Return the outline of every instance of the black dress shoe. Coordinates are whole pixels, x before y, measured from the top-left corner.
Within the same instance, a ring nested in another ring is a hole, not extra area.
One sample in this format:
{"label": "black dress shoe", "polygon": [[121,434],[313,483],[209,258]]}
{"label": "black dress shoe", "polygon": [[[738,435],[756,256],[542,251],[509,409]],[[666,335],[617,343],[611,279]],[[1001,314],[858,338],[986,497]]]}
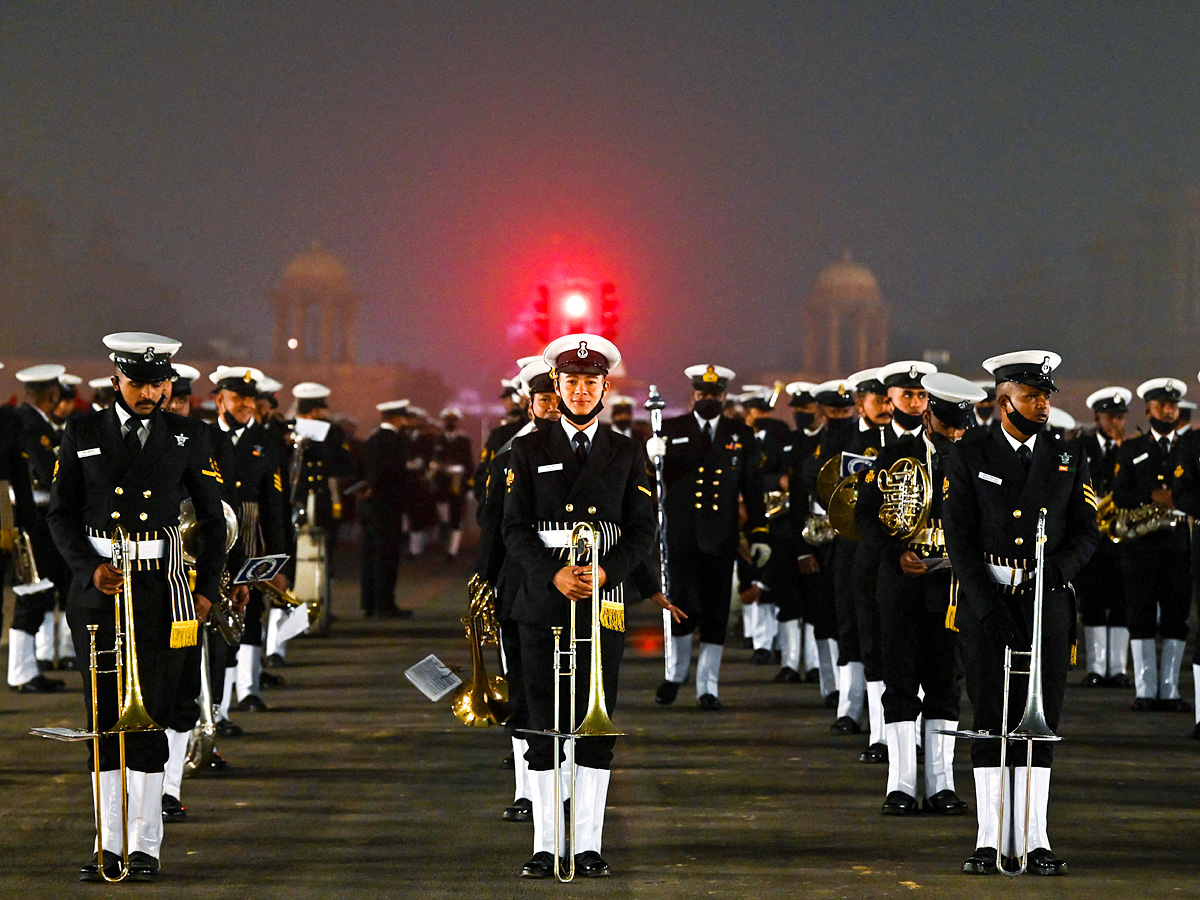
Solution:
{"label": "black dress shoe", "polygon": [[1200,740],[1200,722],[1197,722],[1195,726],[1191,736],[1193,739]]}
{"label": "black dress shoe", "polygon": [[285,682],[282,677],[264,670],[260,674],[260,688],[275,688],[282,687]]}
{"label": "black dress shoe", "polygon": [[609,867],[597,851],[587,851],[575,855],[575,870],[577,875],[587,878],[606,877],[612,875]]}
{"label": "black dress shoe", "polygon": [[847,716],[842,716],[837,718],[830,728],[831,733],[836,734],[850,735],[861,733],[861,728],[857,721]]}
{"label": "black dress shoe", "polygon": [[1093,672],[1089,672],[1080,682],[1081,686],[1086,687],[1098,687],[1105,686],[1105,679],[1101,676]]}
{"label": "black dress shoe", "polygon": [[165,794],[162,797],[162,816],[165,821],[180,821],[187,818],[186,808],[177,797]]}
{"label": "black dress shoe", "polygon": [[673,682],[665,679],[657,688],[655,694],[655,702],[660,705],[671,705],[675,700],[682,683]]}
{"label": "black dress shoe", "polygon": [[221,719],[216,722],[215,727],[216,735],[223,738],[234,738],[242,736],[244,732],[242,728],[228,719]]}
{"label": "black dress shoe", "polygon": [[917,744],[916,749],[916,757],[919,762],[923,762],[925,758],[925,754],[924,749],[922,744]]}
{"label": "black dress shoe", "polygon": [[520,877],[526,878],[545,879],[553,876],[553,855],[547,851],[538,851],[524,865],[520,873]]}
{"label": "black dress shoe", "polygon": [[531,800],[524,798],[514,800],[514,803],[505,809],[502,814],[502,819],[506,821],[517,822],[526,822],[532,820],[532,804]]}
{"label": "black dress shoe", "polygon": [[769,663],[771,659],[771,651],[767,649],[755,649],[750,660],[757,665],[765,665]]}
{"label": "black dress shoe", "polygon": [[1048,848],[1038,848],[1029,852],[1027,870],[1035,874],[1046,876],[1055,876],[1067,874],[1067,866],[1065,862],[1058,858]]}
{"label": "black dress shoe", "polygon": [[743,637],[742,642],[742,649],[751,649],[753,646],[753,639],[749,637]]}
{"label": "black dress shoe", "polygon": [[819,682],[819,670],[816,668],[810,668],[805,673],[804,679],[806,683],[815,683]]}
{"label": "black dress shoe", "polygon": [[1105,679],[1105,686],[1110,688],[1123,689],[1129,689],[1135,686],[1133,681],[1124,673],[1119,673]]}
{"label": "black dress shoe", "polygon": [[1182,713],[1191,712],[1192,708],[1191,704],[1187,701],[1179,698],[1173,699],[1158,700],[1157,711]]}
{"label": "black dress shoe", "polygon": [[1154,711],[1158,709],[1158,702],[1156,698],[1135,697],[1134,701],[1131,704],[1130,709],[1135,712]]}
{"label": "black dress shoe", "polygon": [[954,791],[947,789],[938,792],[931,797],[927,797],[923,803],[923,811],[940,815],[953,815],[963,813],[967,808],[967,803],[960,798]]}
{"label": "black dress shoe", "polygon": [[901,791],[896,790],[888,794],[881,809],[882,815],[899,816],[908,816],[918,814],[920,808],[916,798]]}
{"label": "black dress shoe", "polygon": [[824,697],[823,704],[826,709],[836,709],[839,702],[839,692],[836,690]]}
{"label": "black dress shoe", "polygon": [[224,758],[215,748],[212,753],[209,765],[210,771],[219,772],[223,772],[228,770],[232,767],[228,760]]}
{"label": "black dress shoe", "polygon": [[284,658],[281,654],[275,653],[264,658],[263,665],[270,668],[275,668],[282,667],[286,665]]}
{"label": "black dress shoe", "polygon": [[[100,872],[96,853],[90,861],[80,868],[79,881],[84,882],[100,882],[104,880]],[[117,854],[104,850],[105,872],[110,878],[115,878],[120,874],[121,859]]]}
{"label": "black dress shoe", "polygon": [[801,682],[801,676],[797,671],[789,667],[782,667],[773,680],[774,683],[786,683],[793,684]]}
{"label": "black dress shoe", "polygon": [[698,698],[697,703],[700,710],[706,712],[715,712],[720,711],[724,708],[721,702],[715,695],[709,694],[703,694]]}
{"label": "black dress shoe", "polygon": [[266,711],[268,708],[264,701],[256,694],[249,694],[237,704],[236,709],[243,712],[257,712]]}
{"label": "black dress shoe", "polygon": [[30,680],[22,685],[10,686],[10,690],[19,693],[53,693],[65,691],[65,682],[61,680],[48,678],[40,673]]}
{"label": "black dress shoe", "polygon": [[873,764],[888,763],[888,751],[885,743],[875,743],[870,745],[860,754],[859,761],[863,763]]}
{"label": "black dress shoe", "polygon": [[129,871],[128,880],[136,882],[150,882],[156,880],[159,869],[159,860],[142,851],[135,851],[129,855]]}
{"label": "black dress shoe", "polygon": [[980,847],[963,863],[961,871],[965,874],[982,875],[990,875],[997,874],[996,857],[996,848]]}
{"label": "black dress shoe", "polygon": [[79,667],[77,658],[73,656],[59,660],[58,669],[64,671],[78,671]]}
{"label": "black dress shoe", "polygon": [[49,660],[37,659],[36,661],[37,667],[39,672],[51,671],[55,669],[55,665],[53,660]]}

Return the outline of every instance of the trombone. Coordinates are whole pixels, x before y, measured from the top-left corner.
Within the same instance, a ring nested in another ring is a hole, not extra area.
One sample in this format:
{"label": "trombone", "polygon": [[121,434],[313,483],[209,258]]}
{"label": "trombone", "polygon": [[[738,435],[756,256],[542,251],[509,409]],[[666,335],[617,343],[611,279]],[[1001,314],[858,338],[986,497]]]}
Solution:
{"label": "trombone", "polygon": [[[575,566],[582,550],[589,551],[592,582],[590,636],[584,639],[577,636],[577,611],[572,603],[570,632],[567,649],[560,649],[561,626],[552,627],[555,647],[553,661],[555,728],[542,732],[532,732],[554,738],[554,867],[556,878],[563,883],[573,881],[575,874],[574,850],[576,843],[575,827],[577,816],[572,814],[568,832],[570,850],[566,867],[562,865],[563,810],[562,783],[562,744],[567,743],[567,762],[569,774],[569,794],[574,799],[576,777],[575,742],[582,737],[620,736],[606,711],[600,641],[599,533],[591,522],[575,523],[570,533],[568,566]],[[590,672],[588,706],[583,717],[576,728],[576,702],[577,646],[583,643],[589,644]],[[568,677],[569,703],[569,720],[566,731],[562,731],[562,703],[561,690],[563,677]],[[564,656],[568,664],[563,668]]]}
{"label": "trombone", "polygon": [[[113,649],[97,650],[97,625],[88,624],[90,685],[92,701],[91,731],[49,728],[31,730],[36,735],[64,741],[93,740],[93,776],[95,795],[94,809],[97,839],[97,858],[100,874],[104,881],[114,883],[125,879],[129,873],[128,804],[125,735],[130,732],[162,731],[146,709],[141,688],[136,653],[132,585],[131,542],[123,527],[116,526],[112,539],[112,565],[121,571],[122,587],[114,597],[115,635]],[[117,735],[121,778],[121,814],[122,840],[121,864],[116,877],[109,877],[104,864],[102,797],[99,768],[102,736]],[[107,730],[101,731],[99,724],[98,677],[102,673],[115,675],[117,694],[122,697],[117,721]],[[98,659],[103,654],[112,654],[114,660],[112,669],[100,669]]]}
{"label": "trombone", "polygon": [[[996,856],[997,871],[1007,876],[1015,877],[1025,873],[1028,864],[1032,785],[1032,760],[1034,741],[1062,741],[1045,721],[1042,674],[1042,621],[1044,598],[1044,574],[1047,509],[1040,508],[1036,534],[1032,640],[1030,651],[1013,650],[1011,646],[1005,647],[1002,725],[999,734],[970,731],[946,731],[942,733],[976,739],[1000,739],[999,827]],[[1023,835],[1024,839],[1020,854],[1009,858],[1018,860],[1015,868],[1007,868],[1004,863],[1004,824],[1009,811],[1005,809],[1004,786],[1008,779],[1007,762],[1009,742],[1022,742],[1026,744],[1026,782]],[[1021,721],[1010,732],[1008,711],[1011,677],[1015,674],[1028,676],[1026,701]],[[1013,658],[1017,656],[1029,657],[1026,669],[1014,669]]]}

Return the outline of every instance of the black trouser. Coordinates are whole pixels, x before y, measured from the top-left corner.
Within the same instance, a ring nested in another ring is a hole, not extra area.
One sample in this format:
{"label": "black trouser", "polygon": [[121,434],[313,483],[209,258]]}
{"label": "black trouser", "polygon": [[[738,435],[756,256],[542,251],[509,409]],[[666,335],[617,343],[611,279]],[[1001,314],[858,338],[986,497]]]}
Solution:
{"label": "black trouser", "polygon": [[[160,725],[169,724],[185,661],[185,651],[169,647],[170,622],[165,581],[154,591],[147,580],[135,576],[134,591],[158,595],[145,599],[157,601],[155,609],[139,606],[135,614],[135,637],[137,665],[141,690],[147,713]],[[89,624],[97,625],[97,648],[110,651],[114,645],[115,619],[112,606],[93,608],[73,604],[68,607],[67,616],[77,657],[81,662],[89,659]],[[162,772],[168,758],[168,743],[164,732],[160,731],[132,732],[126,735],[126,766],[134,771]],[[102,731],[111,728],[118,718],[119,701],[115,674],[98,675],[99,724]],[[101,738],[99,769],[105,771],[119,769],[118,738],[114,735]],[[91,725],[92,699],[89,668],[83,664],[80,669],[87,720]],[[101,669],[112,669],[113,655],[105,652],[98,661]],[[90,766],[92,763],[93,741],[86,741]]]}
{"label": "black trouser", "polygon": [[1190,611],[1192,584],[1189,566],[1188,537],[1187,528],[1175,527],[1121,543],[1118,548],[1127,604],[1127,617],[1131,639],[1153,639],[1158,633],[1164,638],[1185,640],[1187,636],[1187,618]]}
{"label": "black trouser", "polygon": [[878,554],[863,542],[856,545],[853,579],[855,614],[858,631],[859,657],[864,666],[864,673],[867,681],[884,681],[884,674],[881,647],[881,635],[880,612],[877,600],[877,578],[880,562]]}
{"label": "black trouser", "polygon": [[439,490],[435,502],[447,504],[448,518],[447,524],[450,529],[456,530],[461,528],[462,519],[465,506],[465,495],[460,491],[456,492],[448,489]]}
{"label": "black trouser", "polygon": [[778,534],[773,531],[770,537],[772,556],[769,564],[771,593],[764,599],[778,607],[777,618],[781,623],[798,619],[803,615],[803,584],[797,565],[797,554],[803,546],[792,531],[791,522],[780,523]]}
{"label": "black trouser", "polygon": [[400,564],[402,534],[399,521],[382,514],[378,501],[364,501],[361,507],[362,541],[362,551],[360,579],[362,608],[365,613],[371,614],[396,609],[395,590]]}
{"label": "black trouser", "polygon": [[838,635],[838,619],[836,613],[834,598],[834,562],[833,549],[831,545],[812,549],[820,567],[816,574],[801,576],[803,606],[806,623],[813,625],[815,640],[836,639]]}
{"label": "black trouser", "polygon": [[[232,646],[227,643],[216,628],[205,625],[208,635],[210,690],[214,704],[220,704],[223,698],[226,669],[236,666],[236,658],[240,643]],[[261,596],[259,602],[259,634],[261,640]],[[249,630],[249,616],[246,617],[247,626],[245,630]]]}
{"label": "black trouser", "polygon": [[[959,720],[959,692],[954,673],[955,634],[944,626],[949,598],[950,575],[946,571],[913,578],[904,576],[893,563],[881,562],[878,571],[877,591],[879,622],[883,637],[880,649],[882,677],[886,684],[883,700],[885,723],[913,721],[922,714],[928,719]],[[925,693],[923,701],[918,693],[922,687]]]}
{"label": "black trouser", "polygon": [[[991,628],[979,627],[959,632],[960,648],[968,695],[974,708],[974,729],[1000,733],[1002,723],[1005,643]],[[1064,698],[1075,612],[1073,598],[1066,588],[1059,588],[1045,592],[1043,612],[1042,675],[1045,720],[1051,729],[1057,731]],[[1032,592],[1032,588],[1018,595],[1000,594],[1015,622],[1014,650],[1028,650],[1031,645],[1032,623]],[[1028,676],[1014,674],[1011,679],[1007,724],[1011,730],[1020,722],[1026,702]],[[996,767],[1000,761],[999,740],[973,740],[971,751],[973,766],[977,768]],[[1035,741],[1033,745],[1033,766],[1050,767],[1053,757],[1053,742]],[[1026,747],[1021,741],[1009,745],[1008,761],[1012,765],[1025,765]],[[1028,657],[1019,656],[1014,658],[1014,668],[1024,668]],[[883,698],[886,709],[887,691]]]}
{"label": "black trouser", "polygon": [[1117,627],[1126,625],[1127,615],[1124,581],[1118,546],[1102,537],[1093,555],[1073,580],[1080,604],[1082,622],[1085,627]]}
{"label": "black trouser", "polygon": [[519,624],[512,620],[501,620],[500,625],[500,632],[506,666],[504,676],[508,686],[509,707],[510,715],[505,727],[510,737],[527,739],[528,735],[515,731],[529,727],[529,714],[525,691]]}
{"label": "black trouser", "polygon": [[[175,652],[182,654],[183,660],[178,683],[170,714],[165,722],[160,722],[164,727],[180,732],[191,731],[199,719],[201,710],[198,698],[200,694],[202,676],[200,642],[204,639],[201,633],[196,646],[184,648]],[[223,642],[219,635],[210,633],[209,638],[210,654],[214,644]],[[210,656],[210,668],[213,661]]]}
{"label": "black trouser", "polygon": [[838,666],[861,661],[859,641],[859,629],[854,591],[856,554],[858,545],[854,542],[838,536],[834,541],[834,568],[833,581],[838,643]]}
{"label": "black trouser", "polygon": [[724,645],[730,609],[734,561],[732,557],[720,556],[697,552],[682,552],[671,549],[668,562],[672,602],[689,616],[679,623],[672,621],[672,635],[680,636],[692,633],[699,629],[700,642]]}
{"label": "black trouser", "polygon": [[43,516],[39,513],[38,517],[30,531],[30,540],[39,576],[54,582],[55,588],[31,594],[15,595],[11,628],[36,636],[44,620],[46,613],[54,610],[56,605],[63,605],[70,582],[70,573],[56,547]]}
{"label": "black trouser", "polygon": [[[519,623],[519,641],[528,710],[528,728],[536,730],[549,730],[555,724],[553,661],[555,643],[550,627]],[[624,633],[601,628],[601,658],[606,712],[613,718],[617,697],[619,668],[624,648]],[[582,738],[576,742],[575,758],[578,765],[598,769],[610,769],[616,737]],[[578,648],[575,681],[576,727],[587,710],[591,669],[588,645],[584,644]],[[545,771],[554,768],[554,738],[526,733],[529,746],[526,756],[531,771]],[[561,704],[557,727],[561,731],[569,728],[570,680],[564,676],[561,680]],[[585,625],[591,618],[580,608],[579,637],[587,636],[589,632]],[[559,648],[565,651],[569,645],[569,627],[561,633]],[[561,666],[568,667],[565,656]]]}
{"label": "black trouser", "polygon": [[245,613],[245,626],[239,643],[251,646],[262,646],[264,641],[264,628],[265,598],[263,593],[256,588],[251,587]]}

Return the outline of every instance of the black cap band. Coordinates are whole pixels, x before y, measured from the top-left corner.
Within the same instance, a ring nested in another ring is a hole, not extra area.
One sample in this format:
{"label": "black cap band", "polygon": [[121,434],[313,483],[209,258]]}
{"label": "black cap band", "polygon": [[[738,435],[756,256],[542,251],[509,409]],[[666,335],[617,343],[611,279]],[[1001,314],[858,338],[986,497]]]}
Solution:
{"label": "black cap band", "polygon": [[122,352],[114,352],[114,361],[118,369],[130,380],[141,383],[156,383],[174,379],[176,374],[170,362],[170,356],[166,354],[156,354],[151,349],[141,354],[133,354]]}
{"label": "black cap band", "polygon": [[252,379],[248,381],[243,377],[231,377],[222,379],[214,386],[213,393],[219,392],[223,390],[227,390],[239,395],[247,397],[256,397],[260,395],[255,381]]}
{"label": "black cap band", "polygon": [[177,377],[172,388],[172,397],[175,398],[188,396],[192,396],[192,380],[181,377]]}
{"label": "black cap band", "polygon": [[529,382],[529,391],[531,394],[542,393],[555,393],[554,383],[548,372],[535,375]]}
{"label": "black cap band", "polygon": [[974,404],[970,401],[957,402],[949,401],[930,395],[929,401],[930,410],[937,419],[947,426],[953,428],[966,428],[972,423]]}
{"label": "black cap band", "polygon": [[1042,363],[1020,363],[997,368],[994,374],[997,385],[1007,381],[1021,384],[1031,387],[1051,392],[1058,392],[1052,377],[1053,370],[1048,358]]}

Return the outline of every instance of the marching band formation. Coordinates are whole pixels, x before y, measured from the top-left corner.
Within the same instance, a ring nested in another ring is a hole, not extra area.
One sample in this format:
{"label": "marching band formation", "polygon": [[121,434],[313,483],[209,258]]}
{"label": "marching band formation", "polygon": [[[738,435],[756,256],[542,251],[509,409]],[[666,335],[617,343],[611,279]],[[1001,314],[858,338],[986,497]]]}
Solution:
{"label": "marching band formation", "polygon": [[[114,375],[90,382],[92,409],[78,410],[79,381],[54,364],[22,369],[23,403],[0,409],[0,568],[12,561],[16,601],[8,632],[8,686],[25,694],[65,690],[54,669],[80,672],[87,717],[83,729],[35,728],[41,736],[87,743],[96,831],[95,852],[79,873],[82,881],[155,880],[165,822],[187,818],[181,795],[185,772],[229,767],[214,743],[243,733],[230,714],[266,710],[262,689],[278,684],[291,637],[328,628],[330,581],[346,505],[355,505],[361,529],[361,601],[364,617],[409,618],[395,591],[402,558],[436,546],[450,558],[460,553],[468,491],[473,493],[480,533],[466,622],[476,671],[454,697],[454,711],[468,725],[504,724],[512,740],[515,787],[502,819],[533,824],[532,852],[520,875],[565,880],[610,875],[602,834],[619,722],[616,710],[628,604],[646,600],[663,611],[663,677],[653,696],[665,717],[692,676],[699,712],[730,715],[719,690],[732,610],[739,609],[744,646],[777,684],[814,684],[830,713],[833,734],[858,737],[851,760],[879,766],[882,815],[965,814],[953,773],[956,742],[969,740],[978,831],[963,873],[1065,874],[1048,836],[1049,781],[1069,670],[1081,648],[1085,687],[1132,690],[1132,712],[1192,712],[1179,687],[1192,598],[1193,518],[1200,517],[1200,437],[1180,418],[1186,383],[1158,377],[1138,386],[1148,428],[1126,437],[1134,392],[1114,385],[1088,397],[1095,428],[1078,428],[1051,407],[1060,357],[1047,350],[1016,351],[984,361],[989,380],[973,382],[909,359],[817,384],[731,387],[736,372],[712,363],[687,368],[688,410],[667,418],[652,385],[644,423],[609,381],[622,356],[613,342],[594,334],[567,334],[518,364],[519,375],[503,384],[507,415],[475,458],[458,409],[443,409],[439,424],[404,399],[378,403],[379,428],[361,444],[328,414],[329,388],[311,381],[294,386],[295,418],[285,422],[276,396],[284,387],[253,366],[221,366],[207,376],[175,360],[179,341],[133,331],[105,336]],[[487,676],[479,650],[492,639],[500,645],[504,682]],[[969,729],[960,722],[960,682],[974,712]],[[783,404],[793,412],[794,429],[771,415]]]}

